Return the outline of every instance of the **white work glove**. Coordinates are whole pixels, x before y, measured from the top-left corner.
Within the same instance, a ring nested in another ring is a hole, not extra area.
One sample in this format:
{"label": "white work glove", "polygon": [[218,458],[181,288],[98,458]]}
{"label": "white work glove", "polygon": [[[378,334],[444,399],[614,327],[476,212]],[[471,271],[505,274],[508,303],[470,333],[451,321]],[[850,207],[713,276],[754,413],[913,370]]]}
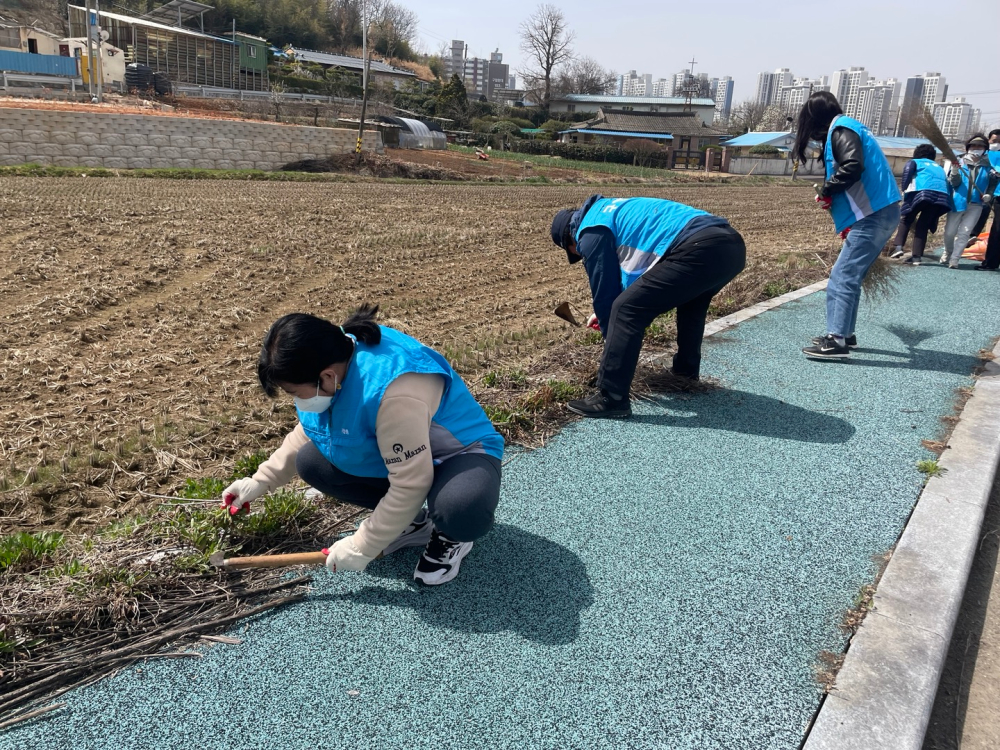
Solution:
{"label": "white work glove", "polygon": [[250,513],[250,502],[266,493],[267,487],[260,482],[251,478],[243,478],[233,483],[223,491],[221,508],[229,508],[229,513],[233,516],[242,511],[246,513]]}
{"label": "white work glove", "polygon": [[991,205],[994,199],[994,194],[984,194],[982,198],[984,205],[989,206]]}
{"label": "white work glove", "polygon": [[585,325],[588,328],[596,330],[600,330],[598,319],[596,313],[590,315],[587,320]]}
{"label": "white work glove", "polygon": [[363,555],[358,549],[353,540],[353,535],[339,539],[327,552],[326,566],[331,572],[362,571],[374,558]]}

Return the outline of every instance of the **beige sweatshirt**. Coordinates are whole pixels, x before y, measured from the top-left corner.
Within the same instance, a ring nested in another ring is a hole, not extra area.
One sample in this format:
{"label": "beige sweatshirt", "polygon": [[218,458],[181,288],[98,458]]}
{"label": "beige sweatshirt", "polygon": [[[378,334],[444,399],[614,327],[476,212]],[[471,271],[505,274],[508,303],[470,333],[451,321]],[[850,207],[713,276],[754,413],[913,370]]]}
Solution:
{"label": "beige sweatshirt", "polygon": [[[389,490],[369,517],[363,522],[351,539],[359,552],[370,559],[376,557],[409,525],[420,509],[434,480],[434,468],[430,440],[431,419],[438,410],[444,389],[444,380],[440,375],[407,373],[394,380],[384,391],[376,422],[376,439],[389,473]],[[258,469],[253,478],[271,490],[286,484],[295,474],[295,461],[298,451],[309,441],[300,424],[286,437],[282,444]]]}

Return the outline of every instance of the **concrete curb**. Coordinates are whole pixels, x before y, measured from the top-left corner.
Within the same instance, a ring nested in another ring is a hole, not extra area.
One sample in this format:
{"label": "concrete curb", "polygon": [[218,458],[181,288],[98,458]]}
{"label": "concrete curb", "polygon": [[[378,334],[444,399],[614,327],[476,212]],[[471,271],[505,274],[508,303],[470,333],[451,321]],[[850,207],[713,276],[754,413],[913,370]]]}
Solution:
{"label": "concrete curb", "polygon": [[[823,702],[801,750],[832,750],[866,748],[921,749],[974,557],[987,504],[1000,460],[1000,360],[987,363],[938,463],[947,473],[928,480],[878,585],[873,606],[850,645],[834,687]],[[1000,358],[1000,343],[992,352]]]}
{"label": "concrete curb", "polygon": [[784,304],[810,295],[826,288],[828,280],[823,280],[771,299],[756,304],[732,314],[715,320],[706,325],[704,336],[706,337],[715,335],[738,324]]}

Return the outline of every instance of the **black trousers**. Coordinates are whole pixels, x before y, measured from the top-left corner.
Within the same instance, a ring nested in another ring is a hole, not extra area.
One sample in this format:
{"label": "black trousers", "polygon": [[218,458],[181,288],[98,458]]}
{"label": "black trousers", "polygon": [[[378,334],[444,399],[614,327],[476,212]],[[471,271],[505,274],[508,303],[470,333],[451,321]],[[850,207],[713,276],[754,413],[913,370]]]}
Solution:
{"label": "black trousers", "polygon": [[[993,223],[988,238],[985,258],[982,264],[984,267],[992,269],[1000,269],[1000,206],[995,206],[993,210]],[[984,210],[984,214],[989,213]]]}
{"label": "black trousers", "polygon": [[696,378],[700,373],[701,346],[708,309],[712,299],[723,287],[743,270],[746,260],[745,244],[740,234],[729,226],[707,228],[689,237],[652,267],[618,296],[613,305],[597,382],[598,387],[615,397],[627,397],[634,376],[646,329],[657,316],[676,308],[677,352],[673,359],[672,371],[676,374]]}
{"label": "black trousers", "polygon": [[936,205],[921,203],[906,215],[901,217],[893,244],[894,246],[903,247],[912,226],[914,230],[914,238],[912,256],[919,258],[923,256],[926,245],[927,236],[930,231],[937,231],[938,220],[948,212],[947,208]]}
{"label": "black trousers", "polygon": [[[427,497],[428,512],[436,528],[450,538],[459,541],[472,541],[486,534],[493,527],[495,510],[500,500],[501,461],[489,455],[471,453],[455,456],[435,466],[433,483]],[[325,494],[344,502],[373,510],[389,489],[389,479],[355,476],[340,470],[325,457],[310,440],[299,452],[296,458],[296,469],[302,480]]]}

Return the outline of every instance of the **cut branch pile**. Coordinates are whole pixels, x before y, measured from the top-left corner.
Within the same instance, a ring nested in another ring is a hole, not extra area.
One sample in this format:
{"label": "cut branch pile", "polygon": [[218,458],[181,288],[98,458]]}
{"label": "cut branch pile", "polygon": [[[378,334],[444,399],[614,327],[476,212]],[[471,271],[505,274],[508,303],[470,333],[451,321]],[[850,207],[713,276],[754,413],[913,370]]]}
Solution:
{"label": "cut branch pile", "polygon": [[196,511],[176,507],[120,529],[113,527],[96,536],[71,540],[50,556],[0,569],[0,723],[13,723],[33,717],[39,705],[71,689],[93,682],[146,658],[199,657],[199,651],[185,650],[196,637],[220,633],[240,620],[304,598],[311,576],[305,575],[284,581],[284,569],[221,572],[207,567],[207,552],[219,549],[257,554],[320,549],[359,515],[338,504],[311,506],[301,503],[309,510],[307,522],[289,524],[269,535],[247,534],[227,518],[225,511]]}

